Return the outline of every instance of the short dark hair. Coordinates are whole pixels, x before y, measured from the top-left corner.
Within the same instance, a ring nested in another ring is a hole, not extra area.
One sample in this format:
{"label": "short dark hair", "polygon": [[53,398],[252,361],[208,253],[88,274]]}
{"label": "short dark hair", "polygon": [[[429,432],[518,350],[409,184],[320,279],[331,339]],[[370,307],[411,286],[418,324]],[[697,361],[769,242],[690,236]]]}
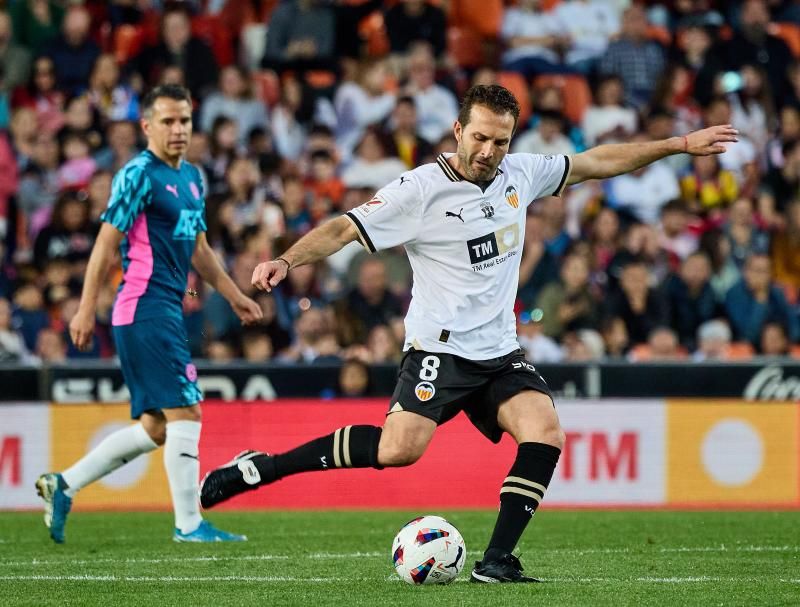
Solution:
{"label": "short dark hair", "polygon": [[520,107],[518,101],[508,89],[499,85],[473,85],[466,93],[462,101],[458,117],[459,122],[463,128],[470,122],[471,110],[474,105],[482,105],[497,114],[510,113],[514,119],[514,130],[516,128],[520,113]]}
{"label": "short dark hair", "polygon": [[174,84],[166,84],[153,87],[144,97],[141,104],[141,112],[143,116],[152,111],[153,106],[158,98],[167,98],[179,101],[186,101],[191,105],[191,95],[188,89],[180,85]]}

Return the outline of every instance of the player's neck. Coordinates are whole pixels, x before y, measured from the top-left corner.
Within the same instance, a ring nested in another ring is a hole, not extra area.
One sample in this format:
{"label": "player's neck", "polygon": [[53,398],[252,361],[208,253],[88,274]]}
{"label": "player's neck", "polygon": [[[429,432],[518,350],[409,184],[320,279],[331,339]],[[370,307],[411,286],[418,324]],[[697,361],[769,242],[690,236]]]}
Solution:
{"label": "player's neck", "polygon": [[475,181],[468,176],[462,168],[457,154],[455,154],[446,159],[446,161],[451,167],[463,180],[474,184],[481,188],[482,191],[485,191],[494,179],[494,177],[485,181]]}
{"label": "player's neck", "polygon": [[159,159],[166,164],[172,168],[176,169],[180,168],[182,161],[182,156],[172,157],[168,156],[151,146],[148,146],[148,150]]}

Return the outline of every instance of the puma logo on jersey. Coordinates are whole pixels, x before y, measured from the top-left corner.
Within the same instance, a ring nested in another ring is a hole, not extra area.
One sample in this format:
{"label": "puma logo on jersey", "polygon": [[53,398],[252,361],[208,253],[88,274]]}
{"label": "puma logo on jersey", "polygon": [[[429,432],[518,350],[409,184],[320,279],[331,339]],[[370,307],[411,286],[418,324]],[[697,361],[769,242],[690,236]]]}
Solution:
{"label": "puma logo on jersey", "polygon": [[243,460],[238,462],[237,467],[241,471],[244,482],[250,485],[257,485],[261,480],[260,474],[254,462],[248,459],[249,460]]}
{"label": "puma logo on jersey", "polygon": [[179,196],[177,188],[177,185],[173,185],[167,184],[165,187],[167,191],[171,192],[177,199]]}
{"label": "puma logo on jersey", "polygon": [[202,210],[198,210],[182,209],[173,233],[173,240],[195,240],[198,232],[203,226],[203,214]]}
{"label": "puma logo on jersey", "polygon": [[463,211],[463,208],[461,208],[458,214],[448,211],[446,211],[445,215],[446,219],[448,217],[452,217],[460,219],[464,224],[464,220],[461,215]]}
{"label": "puma logo on jersey", "polygon": [[400,179],[400,184],[398,185],[402,185],[406,182],[411,182],[405,176],[401,176]]}

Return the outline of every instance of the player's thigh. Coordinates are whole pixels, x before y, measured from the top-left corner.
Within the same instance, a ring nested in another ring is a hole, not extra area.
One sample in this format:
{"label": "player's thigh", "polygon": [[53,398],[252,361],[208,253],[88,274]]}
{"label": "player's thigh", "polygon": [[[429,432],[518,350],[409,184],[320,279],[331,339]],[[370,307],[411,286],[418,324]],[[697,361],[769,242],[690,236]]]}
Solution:
{"label": "player's thigh", "polygon": [[557,413],[550,395],[534,390],[523,390],[500,404],[497,409],[497,422],[499,427],[510,435],[518,444],[526,442],[537,442],[552,445],[561,449],[564,443],[564,434],[561,428]]}
{"label": "player's thigh", "polygon": [[154,442],[160,446],[164,444],[166,439],[166,418],[162,411],[156,410],[144,412],[140,418],[140,422],[147,433]]}
{"label": "player's thigh", "polygon": [[413,412],[407,411],[400,411],[388,415],[384,423],[379,444],[378,455],[378,463],[382,466],[398,466],[409,465],[417,461],[425,451],[433,436],[437,426],[436,421]]}

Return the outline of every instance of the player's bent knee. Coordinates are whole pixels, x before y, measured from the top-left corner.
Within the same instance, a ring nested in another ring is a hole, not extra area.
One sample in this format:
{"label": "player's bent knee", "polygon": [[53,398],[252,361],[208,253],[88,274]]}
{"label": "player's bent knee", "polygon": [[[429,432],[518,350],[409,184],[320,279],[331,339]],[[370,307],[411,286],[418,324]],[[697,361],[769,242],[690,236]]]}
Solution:
{"label": "player's bent knee", "polygon": [[155,444],[162,447],[166,441],[166,425],[163,423],[152,423],[150,424],[142,423],[143,426],[148,435]]}
{"label": "player's bent knee", "polygon": [[411,465],[418,461],[424,452],[424,449],[419,450],[412,447],[405,447],[396,444],[385,446],[381,444],[378,451],[378,461],[380,466],[385,467],[401,467]]}

